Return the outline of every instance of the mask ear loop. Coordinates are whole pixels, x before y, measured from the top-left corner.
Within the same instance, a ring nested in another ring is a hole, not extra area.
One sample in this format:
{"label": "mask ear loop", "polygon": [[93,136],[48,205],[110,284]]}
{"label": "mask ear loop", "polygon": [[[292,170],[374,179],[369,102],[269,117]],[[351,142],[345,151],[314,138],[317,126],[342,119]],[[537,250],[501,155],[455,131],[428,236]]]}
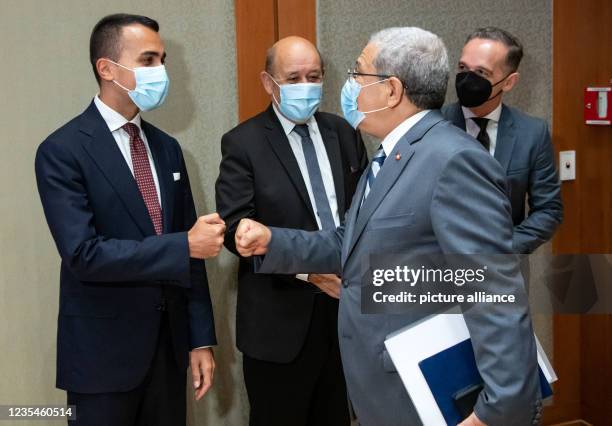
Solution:
{"label": "mask ear loop", "polygon": [[129,93],[133,91],[134,90],[131,90],[125,87],[119,83],[115,80],[113,78],[112,82],[124,90]]}
{"label": "mask ear loop", "polygon": [[364,114],[368,114],[381,111],[390,108],[387,106],[377,109],[368,111],[360,111]]}
{"label": "mask ear loop", "polygon": [[[276,83],[276,81],[266,70],[265,72],[269,77],[279,88],[280,90],[281,86],[277,81]],[[276,104],[280,109],[280,103],[276,98],[274,94],[274,91],[272,91],[272,95],[273,99],[276,103]]]}
{"label": "mask ear loop", "polygon": [[[364,114],[368,114],[378,112],[390,108],[387,106],[384,107],[368,111],[359,111],[362,112]],[[361,86],[361,89],[377,84],[381,83],[385,81],[390,80],[390,78],[386,78],[386,79],[381,80]]]}
{"label": "mask ear loop", "polygon": [[[110,62],[127,70],[134,72],[134,70],[116,62],[112,60],[107,58],[102,58],[105,60]],[[114,79],[113,78],[112,82],[127,92],[132,92],[133,90],[127,88],[119,83]]]}
{"label": "mask ear loop", "polygon": [[[503,82],[515,72],[516,71],[513,71],[503,78],[496,83],[491,85],[494,87]],[[503,89],[502,89],[495,95],[489,98],[484,102],[487,102],[501,95],[503,91]]]}

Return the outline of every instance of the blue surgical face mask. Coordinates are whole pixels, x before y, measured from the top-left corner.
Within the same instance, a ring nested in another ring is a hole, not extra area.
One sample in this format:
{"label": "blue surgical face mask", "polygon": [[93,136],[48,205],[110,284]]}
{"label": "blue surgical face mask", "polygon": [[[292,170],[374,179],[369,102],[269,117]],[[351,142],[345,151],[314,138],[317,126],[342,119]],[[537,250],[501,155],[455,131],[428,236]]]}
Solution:
{"label": "blue surgical face mask", "polygon": [[126,69],[134,72],[135,77],[136,87],[132,90],[125,87],[115,80],[112,81],[120,87],[128,92],[128,95],[137,107],[142,111],[148,111],[159,107],[164,101],[167,95],[169,86],[169,79],[164,65],[153,67],[143,67],[129,68],[108,59],[111,62]]}
{"label": "blue surgical face mask", "polygon": [[383,110],[389,108],[388,106],[370,111],[358,111],[358,97],[362,89],[363,88],[386,81],[387,79],[381,80],[368,84],[362,86],[352,78],[348,78],[341,91],[341,105],[344,117],[355,130],[363,120],[367,114]]}
{"label": "blue surgical face mask", "polygon": [[281,113],[290,120],[297,123],[304,123],[311,118],[319,107],[322,97],[322,83],[307,83],[285,84],[281,85],[274,80],[270,75],[271,80],[280,88],[280,102],[273,96],[274,100],[277,104]]}

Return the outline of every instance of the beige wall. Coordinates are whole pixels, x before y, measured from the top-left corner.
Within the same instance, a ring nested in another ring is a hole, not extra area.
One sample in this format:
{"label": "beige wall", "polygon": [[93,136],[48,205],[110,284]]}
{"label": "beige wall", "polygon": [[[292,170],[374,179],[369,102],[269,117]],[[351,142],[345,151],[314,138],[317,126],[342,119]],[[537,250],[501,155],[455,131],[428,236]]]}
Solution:
{"label": "beige wall", "polygon": [[[3,130],[0,182],[0,344],[2,349],[0,363],[0,403],[39,404],[65,402],[65,394],[54,389],[56,319],[58,307],[58,285],[59,259],[46,225],[36,190],[33,163],[36,147],[48,134],[84,109],[97,91],[88,58],[88,40],[91,29],[98,19],[109,13],[122,12],[144,14],[159,20],[168,53],[168,66],[171,83],[169,97],[163,107],[144,117],[178,138],[184,150],[199,213],[205,213],[214,209],[214,185],[220,159],[219,137],[237,123],[233,0],[107,0],[103,2],[76,0],[0,0],[0,73],[2,84],[0,107],[0,124]],[[220,345],[217,351],[218,367],[215,387],[203,402],[189,408],[190,424],[243,425],[247,423],[247,399],[242,383],[240,355],[234,351],[235,260],[225,251],[219,259],[208,264]]]}
{"label": "beige wall", "polygon": [[452,102],[456,99],[454,87],[454,70],[458,61],[461,48],[469,32],[478,27],[493,25],[506,29],[520,38],[525,46],[525,55],[520,67],[522,78],[519,85],[506,100],[527,112],[547,119],[551,118],[552,62],[551,39],[552,35],[552,0],[535,1],[531,0],[363,0],[318,0],[318,34],[319,46],[326,60],[326,109],[339,111],[338,95],[345,80],[347,69],[353,66],[358,55],[372,33],[387,27],[398,26],[417,26],[431,31],[443,38],[449,53],[449,60],[452,70],[447,99]]}

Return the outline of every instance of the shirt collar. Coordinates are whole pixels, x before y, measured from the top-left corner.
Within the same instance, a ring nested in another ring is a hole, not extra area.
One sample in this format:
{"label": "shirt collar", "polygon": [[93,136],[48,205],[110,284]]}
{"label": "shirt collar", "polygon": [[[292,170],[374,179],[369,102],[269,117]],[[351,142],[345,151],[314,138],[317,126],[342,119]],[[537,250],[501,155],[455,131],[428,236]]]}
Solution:
{"label": "shirt collar", "polygon": [[[99,95],[95,95],[94,102],[100,113],[103,119],[109,128],[111,133],[119,129],[124,125],[129,121],[128,120],[119,113],[104,103],[99,97]],[[128,122],[134,123],[141,130],[141,117],[139,112],[133,119]]]}
{"label": "shirt collar", "polygon": [[[284,116],[278,109],[274,101],[272,105],[274,111],[282,126],[284,131],[287,136],[292,132],[296,124]],[[309,128],[309,132],[316,133],[318,130],[318,126],[316,126],[316,122],[314,115],[305,123]]]}
{"label": "shirt collar", "polygon": [[431,110],[423,110],[411,116],[401,123],[394,129],[384,138],[382,142],[382,146],[386,156],[389,156],[392,151],[399,140],[419,121]]}
{"label": "shirt collar", "polygon": [[[501,115],[502,105],[501,101],[500,103],[496,108],[483,118],[489,119],[491,121],[498,123]],[[475,117],[477,116],[470,110],[470,109],[463,106],[461,106],[465,120]]]}

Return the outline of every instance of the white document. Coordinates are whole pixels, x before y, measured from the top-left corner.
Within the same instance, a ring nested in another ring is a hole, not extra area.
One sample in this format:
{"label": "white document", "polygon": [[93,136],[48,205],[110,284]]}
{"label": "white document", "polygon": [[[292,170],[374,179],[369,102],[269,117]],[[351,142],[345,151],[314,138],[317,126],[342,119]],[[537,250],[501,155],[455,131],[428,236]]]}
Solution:
{"label": "white document", "polygon": [[468,329],[458,306],[450,311],[456,313],[436,315],[426,318],[422,321],[408,326],[388,336],[385,345],[392,360],[424,426],[445,426],[446,422],[418,365],[419,362],[463,341],[470,338]]}
{"label": "white document", "polygon": [[[459,307],[455,307],[444,314],[434,315],[412,324],[389,335],[385,341],[386,348],[415,407],[424,426],[445,426],[446,422],[420,369],[418,363],[450,347],[470,338],[469,332]],[[549,383],[555,382],[557,377],[536,337],[536,343],[538,351],[538,363]]]}

